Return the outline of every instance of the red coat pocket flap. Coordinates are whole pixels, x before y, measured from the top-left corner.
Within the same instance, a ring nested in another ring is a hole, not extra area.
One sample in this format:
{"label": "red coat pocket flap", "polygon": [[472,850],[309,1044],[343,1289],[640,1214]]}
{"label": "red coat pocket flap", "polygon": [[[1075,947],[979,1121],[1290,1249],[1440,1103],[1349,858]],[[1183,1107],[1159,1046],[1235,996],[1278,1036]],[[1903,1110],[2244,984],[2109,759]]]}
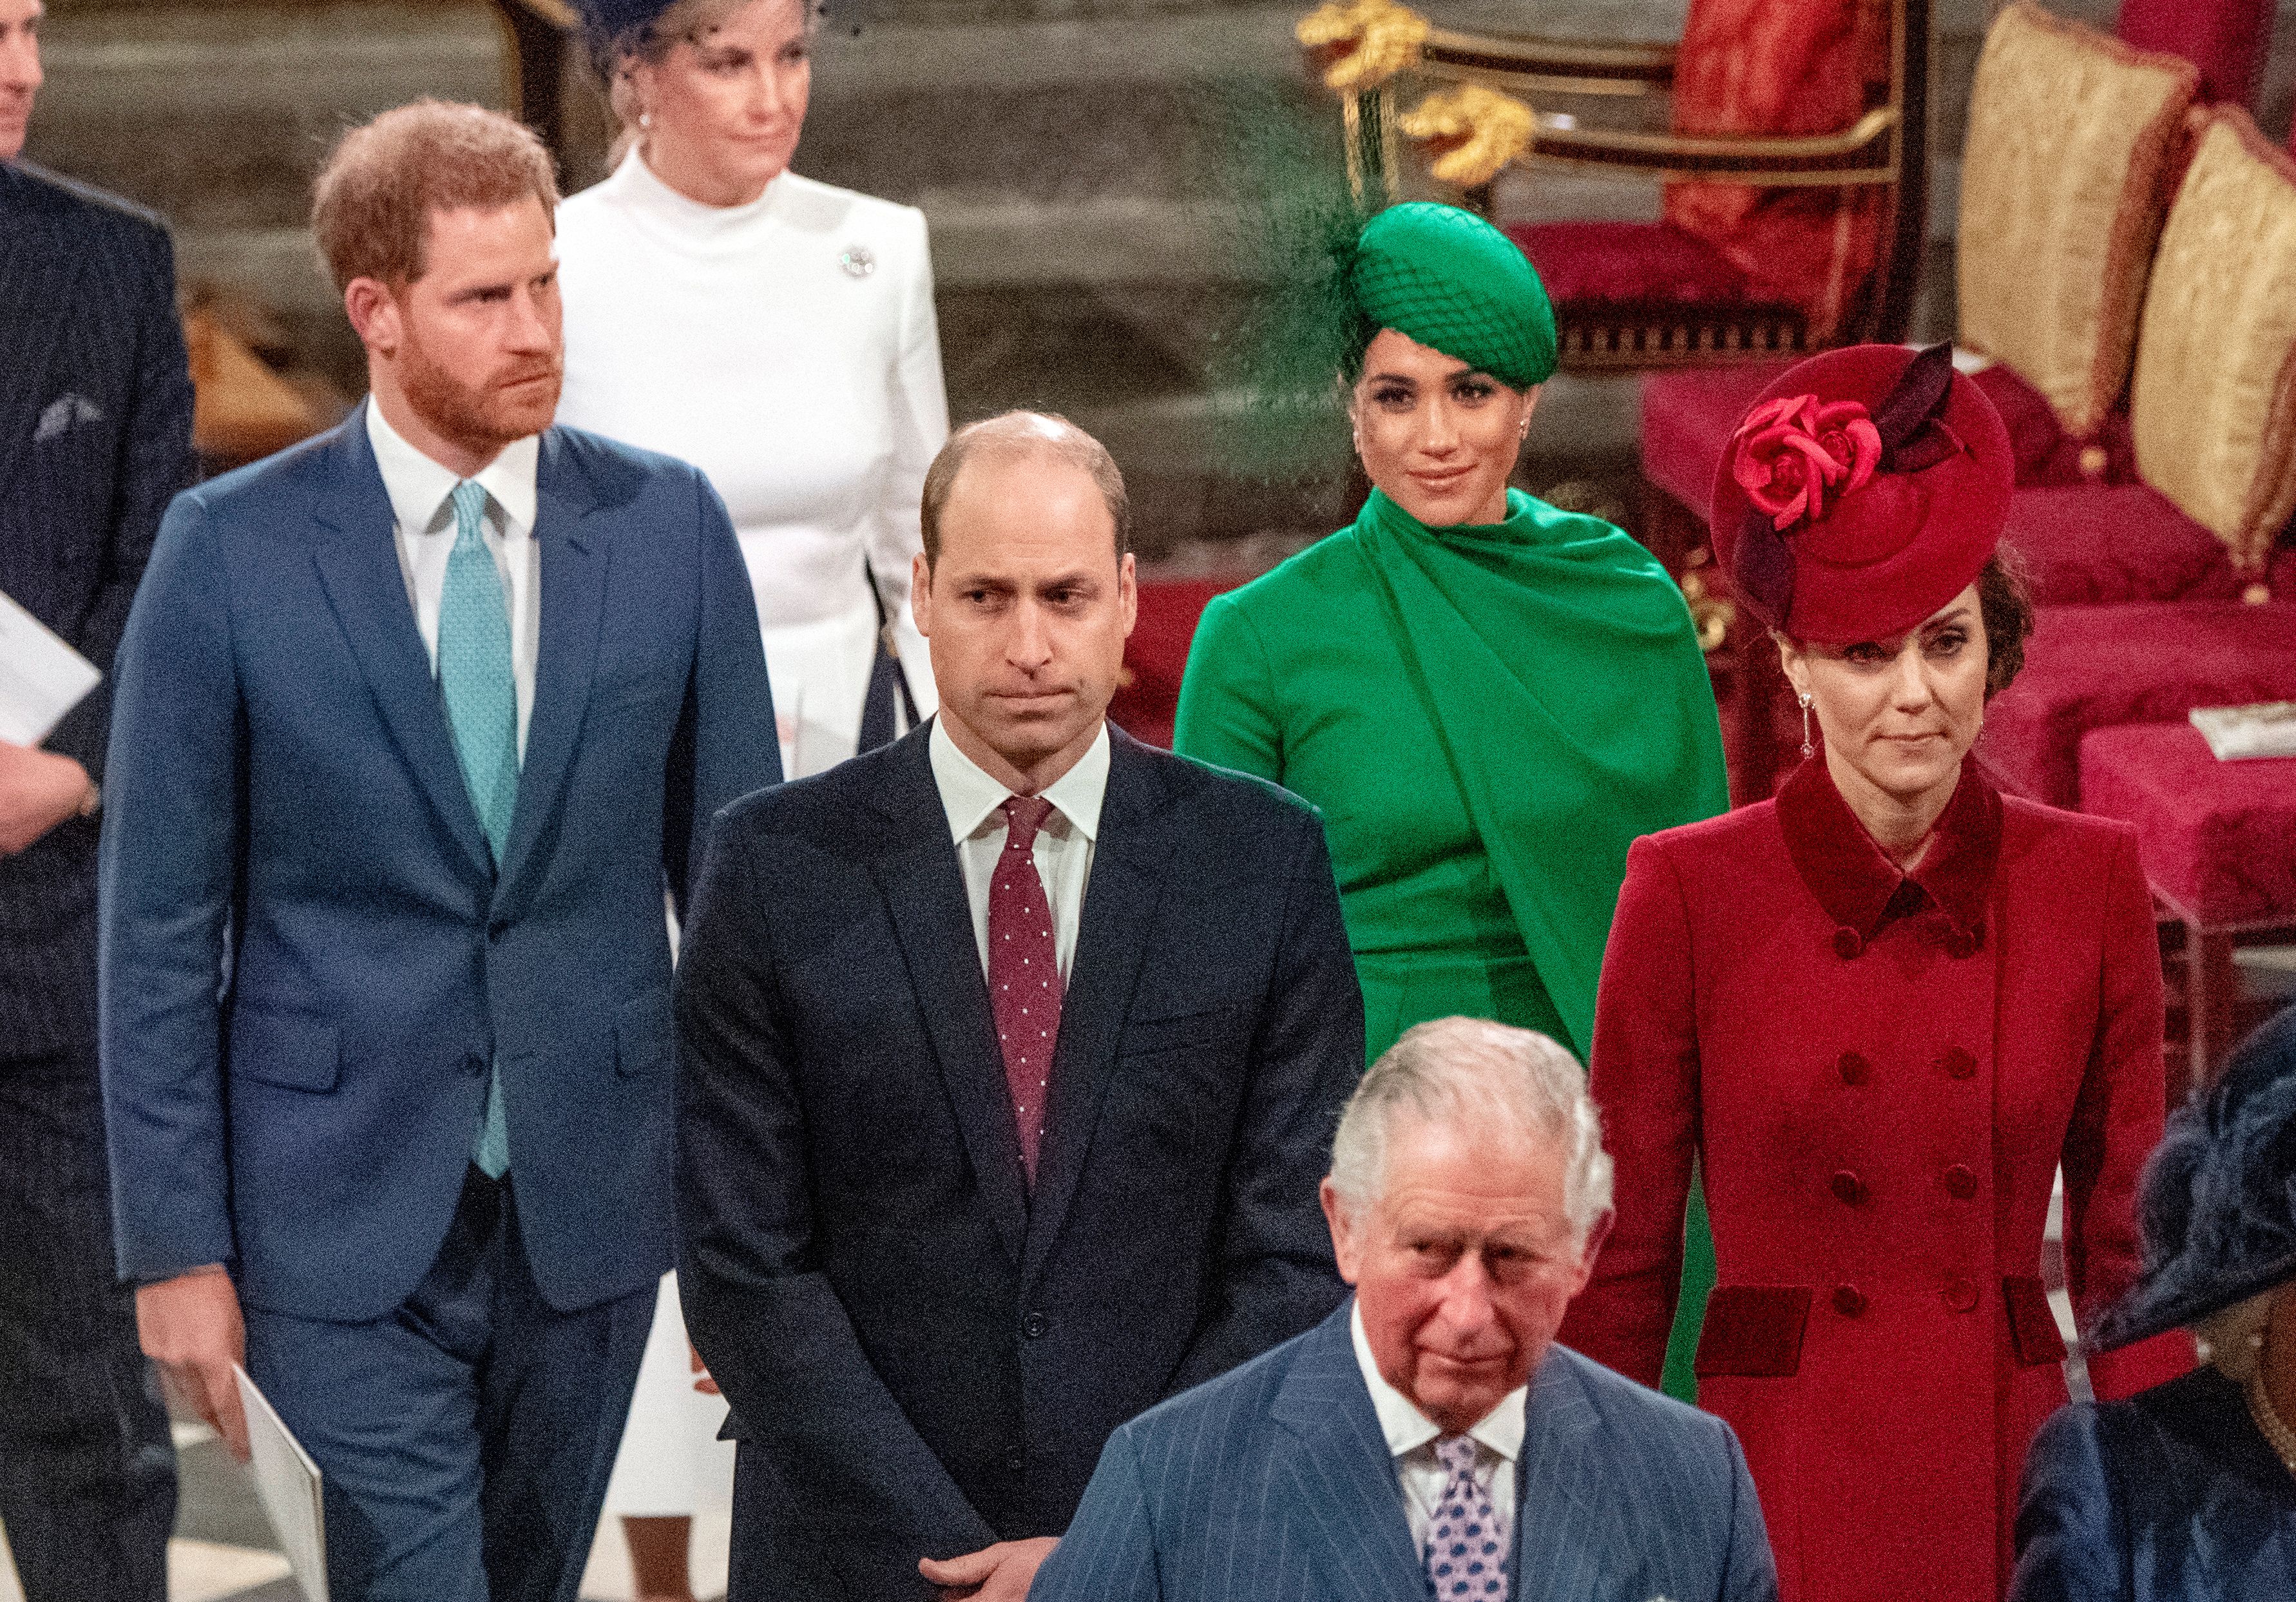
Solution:
{"label": "red coat pocket flap", "polygon": [[2062,1361],[2067,1353],[2057,1322],[2040,1279],[2031,1277],[2005,1277],[2003,1281],[2004,1302],[2017,1356],[2021,1365],[2031,1366]]}
{"label": "red coat pocket flap", "polygon": [[1693,1365],[1695,1375],[1780,1378],[1796,1374],[1813,1294],[1807,1286],[1718,1286],[1710,1298]]}

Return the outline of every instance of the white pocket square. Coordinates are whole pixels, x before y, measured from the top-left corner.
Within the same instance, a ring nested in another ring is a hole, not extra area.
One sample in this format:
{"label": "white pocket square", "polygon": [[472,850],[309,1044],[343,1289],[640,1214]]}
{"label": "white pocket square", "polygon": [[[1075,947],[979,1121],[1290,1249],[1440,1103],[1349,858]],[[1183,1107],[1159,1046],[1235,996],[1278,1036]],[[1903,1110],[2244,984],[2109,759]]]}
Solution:
{"label": "white pocket square", "polygon": [[52,402],[41,413],[33,435],[35,443],[44,442],[61,435],[75,425],[102,421],[104,414],[95,403],[75,392],[67,392]]}

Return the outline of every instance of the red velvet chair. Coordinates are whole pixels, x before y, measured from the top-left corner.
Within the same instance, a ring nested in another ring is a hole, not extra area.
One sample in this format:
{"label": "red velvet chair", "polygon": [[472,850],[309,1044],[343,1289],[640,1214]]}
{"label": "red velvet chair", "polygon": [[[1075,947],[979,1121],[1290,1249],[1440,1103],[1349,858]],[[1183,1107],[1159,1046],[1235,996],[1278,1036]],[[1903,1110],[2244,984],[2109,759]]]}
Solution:
{"label": "red velvet chair", "polygon": [[2201,70],[2204,97],[2210,102],[2234,103],[2252,109],[2271,40],[2274,0],[2122,0],[2114,29],[2119,37],[2141,49],[2177,53],[2193,62]]}

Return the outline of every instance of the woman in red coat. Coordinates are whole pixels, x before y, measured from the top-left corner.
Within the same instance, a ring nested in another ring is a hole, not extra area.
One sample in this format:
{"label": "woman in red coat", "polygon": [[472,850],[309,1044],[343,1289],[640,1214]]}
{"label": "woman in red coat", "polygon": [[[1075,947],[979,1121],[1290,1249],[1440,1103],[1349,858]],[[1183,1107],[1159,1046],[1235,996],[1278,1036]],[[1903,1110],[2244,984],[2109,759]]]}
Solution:
{"label": "woman in red coat", "polygon": [[[1656,1384],[1674,1311],[1693,1161],[1702,1162],[1719,1272],[1697,1354],[1701,1403],[1733,1425],[1751,1462],[1788,1602],[1995,1602],[2007,1583],[2018,1475],[2033,1431],[2067,1397],[2060,1336],[2038,1277],[2054,1173],[2064,1171],[2066,1272],[2083,1323],[2126,1288],[2137,1267],[2131,1196],[2163,1121],[2161,976],[2149,899],[2128,828],[2000,796],[1965,759],[1988,698],[2018,668],[2031,610],[1995,554],[2011,481],[2004,425],[1946,352],[1858,346],[1799,365],[1752,409],[1726,456],[1712,513],[1716,556],[1779,642],[1788,676],[1824,741],[1772,800],[1635,843],[1600,979],[1590,1074],[1617,1169],[1618,1223],[1562,1338],[1635,1378]],[[2093,1360],[2097,1393],[2114,1399],[2185,1370],[2190,1350],[2171,1341]]]}

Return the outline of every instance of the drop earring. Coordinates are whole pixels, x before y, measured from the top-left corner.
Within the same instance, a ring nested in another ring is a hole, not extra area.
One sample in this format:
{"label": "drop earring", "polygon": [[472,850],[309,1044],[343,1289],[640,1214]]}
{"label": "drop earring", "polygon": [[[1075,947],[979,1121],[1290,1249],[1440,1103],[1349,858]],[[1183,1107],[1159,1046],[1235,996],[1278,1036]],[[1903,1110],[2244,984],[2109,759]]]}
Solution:
{"label": "drop earring", "polygon": [[1798,697],[1802,720],[1802,738],[1800,752],[1803,758],[1808,759],[1815,753],[1815,747],[1812,737],[1811,719],[1812,697],[1807,693],[1800,693]]}

